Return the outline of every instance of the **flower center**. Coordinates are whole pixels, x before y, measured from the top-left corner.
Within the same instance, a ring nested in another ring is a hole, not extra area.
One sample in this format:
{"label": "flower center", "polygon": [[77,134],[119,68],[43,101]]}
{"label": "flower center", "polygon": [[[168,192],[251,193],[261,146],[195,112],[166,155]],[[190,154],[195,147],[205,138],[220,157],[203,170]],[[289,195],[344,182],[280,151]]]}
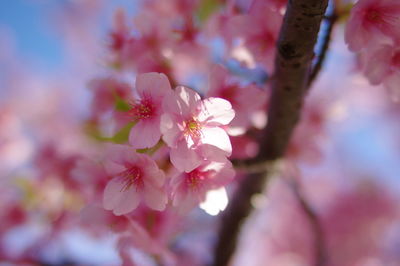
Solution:
{"label": "flower center", "polygon": [[381,15],[378,11],[374,10],[369,10],[366,15],[366,19],[371,22],[374,22],[375,23],[380,21],[381,19]]}
{"label": "flower center", "polygon": [[112,50],[117,52],[122,50],[126,42],[126,38],[122,33],[118,32],[112,32],[110,38],[111,36],[111,41],[110,46]]}
{"label": "flower center", "polygon": [[195,169],[196,170],[190,171],[192,172],[187,173],[186,179],[186,183],[189,188],[193,190],[196,190],[200,188],[203,184],[206,178],[206,172],[201,172]]}
{"label": "flower center", "polygon": [[124,171],[118,174],[118,176],[122,177],[122,181],[123,185],[121,189],[121,192],[128,190],[131,186],[135,186],[137,190],[143,186],[143,176],[142,172],[140,168],[136,166],[131,166]]}
{"label": "flower center", "polygon": [[185,124],[186,126],[184,130],[184,134],[185,136],[189,136],[193,139],[198,139],[201,135],[201,124],[193,118],[190,118],[192,119],[186,121]]}
{"label": "flower center", "polygon": [[155,113],[155,107],[151,101],[147,99],[143,99],[138,103],[133,104],[131,110],[129,110],[129,113],[135,120],[148,119],[153,117]]}

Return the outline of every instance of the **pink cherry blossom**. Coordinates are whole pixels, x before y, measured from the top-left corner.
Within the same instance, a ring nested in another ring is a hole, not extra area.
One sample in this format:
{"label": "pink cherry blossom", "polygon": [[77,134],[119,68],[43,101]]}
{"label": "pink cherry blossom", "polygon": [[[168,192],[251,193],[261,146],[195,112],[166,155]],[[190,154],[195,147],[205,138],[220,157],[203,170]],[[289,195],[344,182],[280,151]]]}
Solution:
{"label": "pink cherry blossom", "polygon": [[395,45],[389,45],[385,44],[387,45],[382,45],[374,49],[368,49],[365,53],[361,54],[365,64],[364,71],[369,80],[373,85],[377,85],[383,83],[389,90],[392,94],[398,98],[400,94],[400,48]]}
{"label": "pink cherry blossom", "polygon": [[171,183],[173,206],[177,206],[180,211],[184,212],[188,211],[195,206],[205,200],[206,192],[210,190],[218,188],[227,184],[234,177],[235,173],[230,162],[226,159],[221,162],[211,162],[209,161],[204,163],[195,169],[189,172],[177,172],[172,174]]}
{"label": "pink cherry blossom", "polygon": [[103,197],[103,205],[105,209],[112,210],[115,215],[120,215],[128,213],[135,209],[142,200],[146,205],[155,210],[164,210],[167,200],[167,196],[163,189],[165,178],[164,172],[160,170],[155,162],[148,155],[136,153],[131,147],[116,145],[110,153],[110,159],[106,163],[106,168],[110,175],[115,177],[107,183]]}
{"label": "pink cherry blossom", "polygon": [[[278,10],[272,9],[270,4],[263,1],[255,1],[251,7],[248,14],[233,16],[229,21],[228,32],[239,39],[242,43],[243,47],[249,51],[256,62],[259,63],[268,70],[272,70],[275,53],[275,47],[281,23],[282,23],[282,16]],[[257,24],[257,28],[253,26]]]}
{"label": "pink cherry blossom", "polygon": [[[232,153],[232,147],[229,138],[223,126],[226,126],[233,119],[235,114],[229,102],[220,98],[209,98],[202,100],[196,92],[180,85],[171,96],[165,98],[163,105],[166,112],[161,118],[161,131],[163,135],[163,139],[171,149],[171,162],[179,169],[184,168],[185,171],[190,171],[199,165],[200,156],[194,152],[200,145],[207,144],[217,147],[228,156]],[[183,166],[178,162],[183,160],[187,162],[188,166]]]}
{"label": "pink cherry blossom", "polygon": [[139,15],[134,18],[135,31],[141,32],[139,33],[141,34],[132,36],[127,40],[121,55],[121,66],[131,69],[132,68],[138,72],[141,73],[156,71],[157,72],[168,73],[167,69],[170,68],[165,64],[166,62],[162,50],[169,46],[174,35],[170,34],[170,24],[169,20],[163,21],[161,17],[150,10],[143,10]]}
{"label": "pink cherry blossom", "polygon": [[117,53],[122,51],[126,45],[127,42],[129,37],[128,36],[129,30],[128,26],[126,22],[126,18],[125,11],[122,9],[117,9],[114,14],[113,23],[114,21],[113,29],[114,28],[110,33],[110,49],[115,52]]}
{"label": "pink cherry blossom", "polygon": [[182,171],[189,172],[196,168],[202,164],[206,161],[224,162],[226,159],[226,154],[227,153],[215,146],[207,144],[203,144],[199,146],[195,149],[191,149],[187,147],[186,143],[182,141],[183,142],[179,142],[178,147],[170,150],[170,159],[172,163],[178,170]]}
{"label": "pink cherry blossom", "polygon": [[349,21],[348,21],[345,34],[345,39],[351,51],[359,51],[370,44],[381,42],[386,39],[398,40],[400,37],[400,2],[397,0],[359,0],[352,9]]}
{"label": "pink cherry blossom", "polygon": [[100,79],[95,79],[89,83],[89,87],[92,91],[93,95],[93,99],[91,105],[91,119],[95,121],[99,120],[101,117],[114,110],[115,106],[115,99],[118,98],[128,101],[131,97],[130,93],[131,87],[126,83],[113,78],[104,78]]}
{"label": "pink cherry blossom", "polygon": [[129,137],[129,143],[133,148],[140,149],[153,147],[159,140],[161,136],[160,127],[160,117],[163,112],[162,105],[163,98],[171,92],[172,92],[168,79],[164,74],[154,73],[139,74],[136,79],[136,88],[139,98],[135,103],[132,103],[132,107],[129,113],[130,117],[135,121],[139,122],[131,129]]}
{"label": "pink cherry blossom", "polygon": [[[263,115],[265,111],[267,99],[267,95],[265,91],[253,84],[245,86],[240,85],[238,82],[231,80],[227,69],[220,65],[217,65],[212,68],[210,75],[210,82],[209,89],[206,96],[213,97],[220,97],[229,101],[235,111],[235,117],[230,124],[231,127],[235,127],[242,130],[243,132],[251,126],[257,126],[254,120],[259,114]],[[260,126],[265,126],[265,124]]]}

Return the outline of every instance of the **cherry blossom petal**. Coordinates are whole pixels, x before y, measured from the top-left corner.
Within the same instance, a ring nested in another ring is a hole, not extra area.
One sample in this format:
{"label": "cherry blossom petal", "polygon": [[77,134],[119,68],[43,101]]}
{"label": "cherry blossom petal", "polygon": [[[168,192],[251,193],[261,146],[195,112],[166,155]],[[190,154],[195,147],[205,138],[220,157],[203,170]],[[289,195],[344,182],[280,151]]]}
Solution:
{"label": "cherry blossom petal", "polygon": [[128,158],[131,159],[132,157],[131,155],[136,158],[134,154],[135,154],[135,150],[129,146],[116,144],[112,144],[107,147],[107,160],[118,164],[122,164],[122,165],[126,162]]}
{"label": "cherry blossom petal", "polygon": [[206,194],[206,199],[200,204],[200,208],[210,215],[214,216],[226,209],[229,200],[227,194],[226,189],[222,187],[222,188],[217,189],[208,191]]}
{"label": "cherry blossom petal", "polygon": [[162,105],[164,112],[177,115],[182,115],[182,111],[178,101],[177,96],[175,92],[174,92],[170,94],[169,94],[164,97]]}
{"label": "cherry blossom petal", "polygon": [[228,157],[230,155],[232,151],[232,147],[230,141],[230,140],[227,134],[222,128],[216,127],[204,127],[202,130],[202,143],[205,144],[209,144],[219,148],[227,153]]}
{"label": "cherry blossom petal", "polygon": [[103,205],[106,210],[112,210],[115,215],[120,215],[128,213],[135,209],[138,206],[140,198],[137,192],[132,187],[128,189],[124,190],[124,182],[120,177],[116,177],[109,181],[105,189],[103,197]]}
{"label": "cherry blossom petal", "polygon": [[149,121],[145,120],[140,121],[131,129],[129,137],[129,143],[133,148],[138,149],[150,148],[156,145],[159,140],[161,136],[160,127],[160,118],[155,118]]}
{"label": "cherry blossom petal", "polygon": [[390,62],[391,56],[391,47],[390,47],[385,46],[374,52],[368,51],[367,53],[370,55],[369,59],[366,64],[365,74],[368,78],[371,83],[371,84],[376,85],[381,83],[389,71]]}
{"label": "cherry blossom petal", "polygon": [[185,181],[185,173],[182,173],[172,177],[173,190],[172,197],[172,205],[177,208],[178,212],[181,213],[185,213],[189,211],[196,206],[199,202],[195,195],[191,192],[187,185]]}
{"label": "cherry blossom petal", "polygon": [[161,189],[157,189],[151,185],[145,185],[145,187],[144,200],[148,207],[155,210],[160,211],[164,210],[168,199],[166,193]]}
{"label": "cherry blossom petal", "polygon": [[345,33],[345,42],[348,44],[349,50],[354,52],[357,51],[361,50],[361,48],[365,46],[367,36],[367,32],[361,27],[361,20],[359,19],[355,19],[349,21],[346,26]]}
{"label": "cherry blossom petal", "polygon": [[141,98],[151,98],[155,100],[165,96],[168,92],[172,92],[170,84],[168,79],[166,75],[159,73],[151,72],[153,73],[147,73],[141,74],[136,77],[136,89],[138,93]]}
{"label": "cherry blossom petal", "polygon": [[196,149],[201,156],[202,157],[207,160],[210,161],[221,162],[225,162],[227,161],[226,156],[226,152],[212,145],[207,144],[203,144],[196,148]]}
{"label": "cherry blossom petal", "polygon": [[235,115],[235,113],[229,101],[225,100],[221,98],[215,98],[211,97],[203,100],[202,110],[198,117],[200,122],[206,122],[207,124],[220,125],[227,125],[231,122]]}
{"label": "cherry blossom petal", "polygon": [[173,120],[172,116],[168,114],[164,114],[161,116],[160,129],[162,133],[162,137],[164,141],[169,147],[174,148],[175,148],[179,139],[181,135],[182,130],[179,127],[177,122]]}
{"label": "cherry blossom petal", "polygon": [[181,171],[187,172],[191,171],[197,167],[202,164],[202,159],[200,155],[193,149],[189,149],[184,141],[180,141],[177,146],[177,148],[171,149],[170,154],[170,159],[172,163],[175,167]]}
{"label": "cherry blossom petal", "polygon": [[182,115],[184,116],[192,114],[193,115],[195,114],[198,107],[201,102],[201,99],[198,93],[191,89],[183,86],[178,86],[175,90],[177,97],[178,102],[181,109]]}
{"label": "cherry blossom petal", "polygon": [[146,175],[149,178],[145,181],[156,187],[162,187],[165,182],[165,175],[163,171],[159,169],[156,163],[151,159],[152,163],[147,163],[147,165],[143,167]]}
{"label": "cherry blossom petal", "polygon": [[104,162],[104,167],[109,175],[113,176],[118,174],[122,172],[126,169],[122,164],[116,163],[110,160],[108,160]]}
{"label": "cherry blossom petal", "polygon": [[217,188],[225,185],[229,183],[235,175],[235,171],[232,166],[232,163],[226,159],[225,160],[224,162],[213,162],[213,161],[208,164],[201,170],[206,171],[212,170],[217,172],[212,176],[212,180],[209,180],[211,184],[210,187]]}
{"label": "cherry blossom petal", "polygon": [[354,6],[351,11],[351,15],[346,27],[345,37],[346,43],[348,43],[350,50],[356,52],[371,44],[383,43],[391,40],[398,40],[400,37],[400,30],[399,26],[400,20],[400,3],[396,0],[359,0]]}
{"label": "cherry blossom petal", "polygon": [[177,209],[180,214],[184,214],[188,212],[196,206],[199,202],[199,201],[190,191],[186,191],[186,193],[182,192],[180,192],[176,193],[173,202],[173,206],[177,208]]}

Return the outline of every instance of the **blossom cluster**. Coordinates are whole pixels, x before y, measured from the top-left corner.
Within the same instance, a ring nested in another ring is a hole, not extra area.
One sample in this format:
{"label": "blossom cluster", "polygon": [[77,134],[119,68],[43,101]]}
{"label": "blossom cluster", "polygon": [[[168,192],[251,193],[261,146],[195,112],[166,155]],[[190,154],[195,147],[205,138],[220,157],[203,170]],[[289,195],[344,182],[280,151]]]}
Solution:
{"label": "blossom cluster", "polygon": [[[125,114],[133,120],[134,124],[129,133],[129,145],[119,145],[113,146],[105,163],[107,171],[114,178],[109,181],[104,192],[103,205],[108,210],[113,210],[114,214],[119,215],[128,213],[135,209],[142,201],[151,209],[162,211],[170,199],[173,206],[184,210],[188,210],[205,200],[206,191],[224,186],[233,178],[234,174],[231,163],[226,159],[232,152],[230,140],[225,128],[234,118],[234,112],[231,105],[226,99],[210,97],[202,100],[198,93],[191,89],[183,86],[178,86],[173,91],[166,75],[158,73],[146,73],[136,76],[135,90],[137,95],[130,105],[131,109]],[[159,168],[155,160],[147,154],[162,145],[166,145],[173,168],[163,170]]]}
{"label": "blossom cluster", "polygon": [[[272,63],[275,51],[275,44],[282,19],[281,9],[283,1],[254,1],[249,5],[239,1],[226,4],[226,9],[219,1],[210,14],[197,14],[203,7],[202,1],[177,0],[161,4],[156,1],[144,1],[141,12],[132,21],[128,20],[125,11],[120,9],[115,12],[113,27],[109,35],[108,55],[106,59],[114,73],[110,77],[94,80],[90,85],[94,95],[89,124],[92,135],[101,140],[114,142],[104,161],[105,168],[113,178],[106,186],[103,199],[103,206],[118,215],[129,213],[142,203],[155,210],[163,210],[170,205],[186,212],[205,200],[208,191],[223,187],[233,179],[234,173],[231,162],[226,158],[248,158],[256,155],[257,147],[253,138],[244,134],[251,128],[260,129],[265,126],[266,116],[267,93],[262,86],[252,83],[244,83],[234,76],[226,66],[212,62],[212,48],[204,41],[222,37],[225,46],[224,57],[233,58],[246,67],[262,66],[267,71],[272,71]],[[130,86],[132,71],[136,75],[134,87]],[[208,82],[192,84],[199,76]],[[263,20],[265,11],[269,14],[270,21]],[[253,23],[260,24],[259,28],[248,28]],[[189,84],[194,90],[177,84]]]}
{"label": "blossom cluster", "polygon": [[[108,65],[107,76],[93,80],[88,84],[93,96],[86,127],[87,132],[102,147],[97,159],[90,157],[102,165],[85,162],[77,168],[80,177],[92,176],[93,182],[90,203],[83,212],[89,228],[95,222],[119,233],[118,248],[121,257],[126,264],[130,259],[129,251],[132,247],[158,257],[167,265],[178,265],[176,261],[170,264],[171,252],[167,246],[174,240],[173,235],[183,230],[176,225],[189,218],[188,212],[199,206],[214,216],[226,207],[228,191],[227,185],[234,184],[236,174],[229,159],[244,159],[256,156],[258,149],[255,139],[266,123],[267,87],[256,79],[246,81],[229,66],[229,60],[234,59],[244,68],[262,67],[266,73],[272,70],[272,60],[275,50],[274,46],[282,18],[277,1],[255,1],[250,5],[241,1],[226,3],[217,0],[208,14],[202,12],[207,1],[191,0],[155,1],[145,0],[140,11],[131,21],[122,8],[115,12],[113,26],[109,33],[105,61]],[[223,48],[215,59],[215,48],[210,45],[215,39],[223,42]],[[179,255],[183,265],[195,265],[193,261],[205,259],[191,256],[185,259]],[[249,30],[248,25],[261,22],[260,30]],[[264,20],[263,11],[270,13],[273,23]],[[258,45],[252,46],[266,35],[270,37]],[[252,135],[245,134],[250,130],[254,131]],[[127,231],[134,232],[125,237]]]}
{"label": "blossom cluster", "polygon": [[363,71],[371,83],[375,85],[382,84],[390,91],[395,99],[399,99],[400,87],[400,50],[399,46],[400,42],[400,2],[396,0],[359,0],[352,9],[351,14],[346,29],[345,38],[350,50],[360,54],[362,67]]}

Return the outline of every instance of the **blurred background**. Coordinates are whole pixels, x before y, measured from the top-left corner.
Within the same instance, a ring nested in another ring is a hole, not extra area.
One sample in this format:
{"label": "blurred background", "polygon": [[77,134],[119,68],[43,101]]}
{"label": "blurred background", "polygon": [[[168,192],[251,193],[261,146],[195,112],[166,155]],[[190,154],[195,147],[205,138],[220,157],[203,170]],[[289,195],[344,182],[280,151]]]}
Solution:
{"label": "blurred background", "polygon": [[[116,248],[117,238],[112,232],[98,235],[88,232],[86,225],[81,225],[81,212],[86,202],[73,188],[74,184],[63,181],[66,174],[76,175],[76,168],[71,167],[77,156],[88,156],[99,153],[84,133],[83,123],[89,114],[92,95],[88,85],[95,77],[107,75],[109,68],[104,62],[109,33],[115,9],[122,6],[130,18],[140,12],[140,2],[135,0],[102,1],[98,0],[14,0],[0,2],[0,205],[3,211],[0,215],[0,265],[120,265],[122,256]],[[372,86],[357,70],[357,61],[343,42],[343,21],[335,27],[331,48],[325,65],[307,100],[307,111],[294,139],[292,149],[307,197],[320,215],[329,239],[328,247],[345,258],[357,257],[357,263],[335,264],[345,266],[400,266],[399,194],[400,190],[400,147],[399,106],[382,87]],[[294,200],[287,188],[278,181],[274,181],[268,194],[256,206],[257,210],[247,225],[234,265],[261,265],[263,255],[271,261],[270,265],[307,265],[296,253],[304,238],[312,233],[298,229],[289,230],[292,220],[299,221],[299,228],[305,223],[292,206]],[[209,239],[213,237],[211,227],[194,248],[199,255],[210,249]],[[200,226],[193,230],[188,222],[186,235],[179,240],[181,244],[200,239]],[[190,219],[205,220],[204,226],[215,223],[217,219],[197,209]],[[323,120],[323,134],[310,134],[310,124],[319,119]],[[296,152],[296,143],[307,144],[307,153]],[[219,41],[210,43],[218,52],[221,48]],[[283,257],[281,250],[291,250]],[[144,255],[135,253],[136,258]]]}
{"label": "blurred background", "polygon": [[[83,229],[69,227],[62,233],[57,236],[53,231],[61,210],[65,205],[60,198],[63,191],[62,184],[47,184],[46,192],[37,199],[27,199],[29,193],[40,194],[28,180],[44,173],[34,173],[37,157],[44,143],[55,143],[60,149],[64,156],[82,148],[82,130],[80,124],[88,114],[90,95],[87,84],[96,75],[105,70],[100,61],[107,41],[107,32],[111,27],[112,16],[117,6],[123,6],[130,15],[136,11],[136,1],[121,1],[18,0],[0,2],[0,175],[1,205],[5,208],[1,224],[0,265],[11,265],[40,265],[69,265],[74,262],[85,265],[117,265],[121,262],[114,246],[116,238],[109,234],[99,240],[88,236]],[[43,261],[31,260],[28,254],[33,252],[44,258]],[[43,242],[46,249],[39,248]],[[79,217],[79,211],[75,210],[75,215]]]}

